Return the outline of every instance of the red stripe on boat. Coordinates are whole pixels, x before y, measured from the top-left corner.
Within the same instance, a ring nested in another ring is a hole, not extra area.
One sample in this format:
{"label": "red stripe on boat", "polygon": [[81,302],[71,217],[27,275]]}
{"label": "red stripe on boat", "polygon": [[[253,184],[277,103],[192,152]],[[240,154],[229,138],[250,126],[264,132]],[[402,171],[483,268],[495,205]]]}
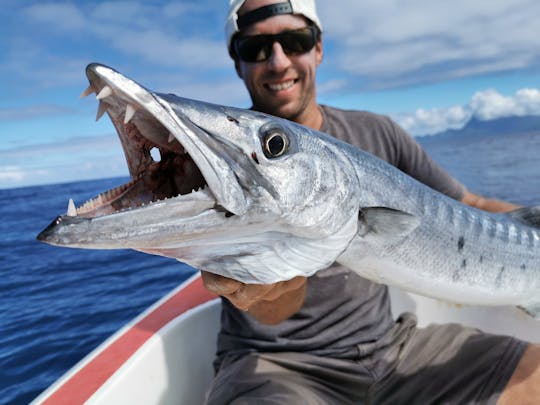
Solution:
{"label": "red stripe on boat", "polygon": [[192,308],[217,297],[204,288],[200,275],[187,282],[182,288],[113,341],[72,376],[46,399],[42,404],[82,404],[87,400],[125,363],[144,343],[164,326],[178,316]]}

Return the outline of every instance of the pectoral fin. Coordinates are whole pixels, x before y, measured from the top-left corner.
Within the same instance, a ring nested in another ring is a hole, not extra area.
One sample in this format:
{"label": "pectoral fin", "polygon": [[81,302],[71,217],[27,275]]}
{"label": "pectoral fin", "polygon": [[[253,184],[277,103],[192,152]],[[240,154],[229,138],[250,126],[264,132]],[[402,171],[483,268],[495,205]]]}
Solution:
{"label": "pectoral fin", "polygon": [[367,208],[362,208],[359,213],[358,236],[371,243],[382,244],[392,244],[399,241],[408,235],[418,227],[420,220],[414,215],[401,211],[383,207],[371,207]]}

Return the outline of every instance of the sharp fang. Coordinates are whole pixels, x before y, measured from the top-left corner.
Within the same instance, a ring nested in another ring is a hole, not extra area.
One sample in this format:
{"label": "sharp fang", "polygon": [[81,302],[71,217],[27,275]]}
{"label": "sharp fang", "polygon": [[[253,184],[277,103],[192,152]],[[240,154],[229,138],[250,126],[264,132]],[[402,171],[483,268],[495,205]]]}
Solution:
{"label": "sharp fang", "polygon": [[100,101],[99,103],[98,110],[96,117],[96,121],[100,121],[99,120],[107,110],[107,109],[104,103]]}
{"label": "sharp fang", "polygon": [[68,204],[67,212],[66,215],[72,217],[77,216],[77,212],[73,199],[70,198]]}
{"label": "sharp fang", "polygon": [[90,85],[81,93],[80,98],[84,98],[95,92],[92,86]]}
{"label": "sharp fang", "polygon": [[112,95],[113,91],[112,91],[111,87],[105,85],[96,97],[99,100],[101,100],[111,95]]}
{"label": "sharp fang", "polygon": [[134,106],[130,104],[127,104],[126,109],[124,120],[124,124],[126,124],[132,119],[134,115],[136,110]]}
{"label": "sharp fang", "polygon": [[169,143],[170,143],[176,139],[174,135],[171,133],[169,133],[168,142]]}

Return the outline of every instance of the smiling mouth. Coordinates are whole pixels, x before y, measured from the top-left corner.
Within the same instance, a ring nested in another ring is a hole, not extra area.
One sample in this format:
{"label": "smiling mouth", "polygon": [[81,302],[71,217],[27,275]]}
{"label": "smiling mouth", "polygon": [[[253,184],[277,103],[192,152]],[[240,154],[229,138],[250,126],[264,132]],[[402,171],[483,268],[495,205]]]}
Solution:
{"label": "smiling mouth", "polygon": [[266,84],[266,86],[269,90],[274,91],[281,91],[286,90],[290,88],[296,84],[298,80],[294,79],[295,80],[289,80],[284,82],[278,83],[272,83]]}

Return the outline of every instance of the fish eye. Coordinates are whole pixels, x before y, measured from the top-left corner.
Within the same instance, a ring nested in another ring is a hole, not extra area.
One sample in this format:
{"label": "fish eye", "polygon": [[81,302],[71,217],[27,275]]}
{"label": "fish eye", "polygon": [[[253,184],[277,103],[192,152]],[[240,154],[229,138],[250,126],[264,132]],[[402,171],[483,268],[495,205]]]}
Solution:
{"label": "fish eye", "polygon": [[263,149],[264,153],[267,158],[275,158],[280,156],[284,154],[287,150],[289,146],[289,140],[285,133],[279,129],[275,128],[268,131],[264,134],[263,141]]}

